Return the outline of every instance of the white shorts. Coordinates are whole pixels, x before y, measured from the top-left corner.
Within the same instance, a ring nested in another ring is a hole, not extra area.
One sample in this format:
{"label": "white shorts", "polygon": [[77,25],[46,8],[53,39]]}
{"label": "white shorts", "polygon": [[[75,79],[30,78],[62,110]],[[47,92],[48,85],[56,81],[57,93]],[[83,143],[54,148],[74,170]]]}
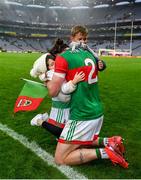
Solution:
{"label": "white shorts", "polygon": [[51,110],[50,115],[48,120],[48,124],[49,123],[53,125],[57,126],[61,128],[64,128],[65,125],[68,120],[69,116],[70,108],[61,109],[52,107]]}
{"label": "white shorts", "polygon": [[93,141],[97,139],[101,129],[103,121],[103,116],[99,117],[99,118],[87,121],[77,121],[71,120],[67,121],[67,122],[62,132],[58,141],[61,143],[69,143],[76,144],[87,145],[91,145]]}

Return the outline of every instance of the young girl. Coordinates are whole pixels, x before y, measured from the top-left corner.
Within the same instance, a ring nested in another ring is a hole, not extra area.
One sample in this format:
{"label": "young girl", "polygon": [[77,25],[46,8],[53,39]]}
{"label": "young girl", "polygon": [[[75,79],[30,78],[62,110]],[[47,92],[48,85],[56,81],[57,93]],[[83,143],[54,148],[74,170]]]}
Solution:
{"label": "young girl", "polygon": [[[49,117],[47,113],[41,114],[36,115],[31,121],[31,125],[34,126],[41,126],[43,127],[53,134],[58,138],[59,137],[66,122],[68,120],[70,107],[70,102],[69,102],[71,97],[70,93],[72,93],[77,87],[77,83],[84,80],[84,78],[85,74],[82,72],[75,74],[74,79],[66,83],[65,81],[63,84],[61,90],[57,96],[53,98],[52,99],[52,105]],[[33,68],[32,70],[33,72],[33,69],[36,69],[37,75],[41,81],[50,81],[52,78],[54,71],[54,66],[55,60],[54,62],[55,56],[50,54],[51,53],[47,53],[45,58],[44,54],[42,59],[41,57],[33,64],[36,64],[36,68]],[[56,44],[55,43],[56,50],[54,47],[54,51],[58,53],[63,51],[65,46],[62,40],[60,44],[60,40],[59,39],[59,44],[57,47],[58,40]],[[39,72],[39,69],[45,69],[43,66],[43,68],[39,68],[44,65],[45,67],[45,64],[46,64],[46,71],[44,72]],[[60,47],[60,45],[62,47],[64,48],[61,48]],[[47,63],[44,63],[43,62],[44,61],[45,62]],[[32,72],[31,75],[33,76]],[[59,52],[58,50],[60,48]]]}

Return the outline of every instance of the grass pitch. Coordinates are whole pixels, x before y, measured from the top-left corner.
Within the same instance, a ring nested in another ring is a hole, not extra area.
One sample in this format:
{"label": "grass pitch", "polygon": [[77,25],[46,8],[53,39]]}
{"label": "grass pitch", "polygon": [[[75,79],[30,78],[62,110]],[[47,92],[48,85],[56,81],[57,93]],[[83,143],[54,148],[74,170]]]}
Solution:
{"label": "grass pitch", "polygon": [[[118,166],[113,166],[109,160],[97,160],[83,165],[72,167],[89,178],[94,179],[110,178],[115,179],[141,178],[141,174],[140,170],[141,164],[141,143],[140,139],[141,133],[141,65],[141,59],[137,58],[103,58],[107,64],[107,69],[103,72],[99,72],[99,85],[101,96],[105,111],[104,123],[100,135],[104,137],[107,136],[120,135],[124,137],[126,149],[126,156],[129,162],[129,168],[126,170]],[[13,117],[13,109],[15,101],[19,94],[25,82],[19,79],[24,78],[31,79],[29,73],[33,63],[41,54],[22,54],[0,53],[0,122],[6,125],[18,133],[27,137],[30,141],[34,140],[44,149],[48,152],[53,155],[55,151],[56,143],[55,137],[53,136],[44,129],[39,127],[30,127],[30,120],[38,113],[49,112],[51,105],[51,101],[49,97],[47,97],[36,111],[26,112],[19,112]],[[45,163],[33,153],[18,142],[14,140],[1,131],[0,132],[0,178],[4,179],[8,178],[15,179],[19,178],[36,179],[62,179],[66,177],[56,169],[50,166]]]}

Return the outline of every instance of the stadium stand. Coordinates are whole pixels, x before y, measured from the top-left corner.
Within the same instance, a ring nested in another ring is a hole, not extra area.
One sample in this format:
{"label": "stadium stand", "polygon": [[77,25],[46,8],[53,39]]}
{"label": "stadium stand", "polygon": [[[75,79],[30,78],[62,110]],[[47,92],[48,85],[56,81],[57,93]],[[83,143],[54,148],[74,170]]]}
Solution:
{"label": "stadium stand", "polygon": [[[33,51],[45,52],[51,47],[52,43],[56,37],[61,37],[67,41],[69,40],[70,28],[74,25],[79,24],[86,25],[89,29],[89,42],[90,46],[98,52],[98,49],[102,48],[113,49],[114,47],[115,25],[117,25],[116,30],[116,49],[131,49],[131,39],[132,41],[132,55],[141,55],[141,29],[140,25],[141,21],[141,2],[134,0],[127,1],[115,0],[102,0],[90,1],[90,0],[79,2],[81,1],[76,0],[72,7],[69,2],[58,0],[52,0],[47,1],[43,0],[27,0],[23,1],[19,0],[2,0],[0,3],[0,49],[10,51],[35,52]],[[132,40],[131,37],[131,27],[132,29]]]}

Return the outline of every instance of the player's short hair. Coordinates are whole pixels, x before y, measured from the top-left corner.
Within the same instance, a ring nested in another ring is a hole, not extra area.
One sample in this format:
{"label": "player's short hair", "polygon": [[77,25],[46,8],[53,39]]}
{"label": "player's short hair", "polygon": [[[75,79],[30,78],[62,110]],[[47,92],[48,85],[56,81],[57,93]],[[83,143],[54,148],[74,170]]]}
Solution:
{"label": "player's short hair", "polygon": [[88,29],[84,26],[78,25],[73,27],[72,27],[71,31],[71,35],[74,36],[79,33],[82,33],[82,35],[86,35],[87,37],[88,33]]}

